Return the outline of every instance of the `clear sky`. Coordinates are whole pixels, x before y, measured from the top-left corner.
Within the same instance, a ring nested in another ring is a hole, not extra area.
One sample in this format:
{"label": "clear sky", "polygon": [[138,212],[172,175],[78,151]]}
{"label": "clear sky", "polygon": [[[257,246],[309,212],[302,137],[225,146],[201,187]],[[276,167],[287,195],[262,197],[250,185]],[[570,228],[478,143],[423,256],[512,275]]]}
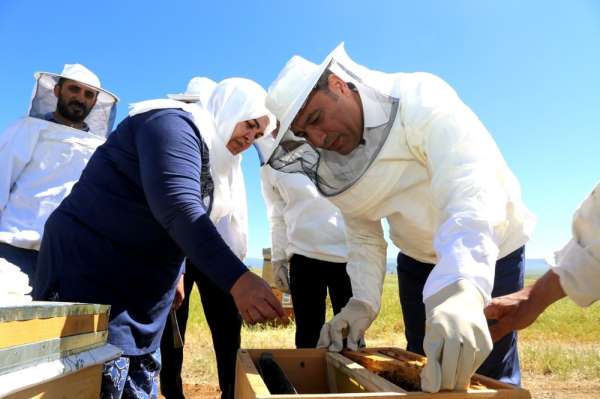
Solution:
{"label": "clear sky", "polygon": [[[342,40],[350,56],[368,67],[389,72],[427,71],[438,75],[450,83],[487,126],[521,184],[525,201],[538,218],[537,230],[528,247],[528,257],[542,257],[569,239],[571,213],[600,177],[600,2],[591,0],[555,1],[369,1],[140,1],[52,1],[0,0],[0,129],[27,111],[35,71],[61,72],[64,63],[82,63],[98,74],[104,87],[120,96],[118,122],[126,115],[128,103],[183,91],[192,76],[207,76],[215,80],[236,76],[252,78],[267,88],[291,55],[298,54],[318,63]],[[251,148],[244,156],[249,212],[249,257],[261,257],[261,248],[270,245],[264,205],[260,192],[257,156]],[[397,252],[390,244],[389,257]]]}

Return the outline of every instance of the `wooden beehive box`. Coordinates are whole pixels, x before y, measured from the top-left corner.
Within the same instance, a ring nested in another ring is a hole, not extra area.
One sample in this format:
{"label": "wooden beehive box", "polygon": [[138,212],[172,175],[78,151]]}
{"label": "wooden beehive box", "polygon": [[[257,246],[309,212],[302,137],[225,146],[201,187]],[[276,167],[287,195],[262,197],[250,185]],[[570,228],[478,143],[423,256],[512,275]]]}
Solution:
{"label": "wooden beehive box", "polygon": [[[359,352],[348,352],[344,355],[328,352],[323,349],[243,349],[238,352],[235,393],[235,399],[283,399],[287,398],[306,399],[336,398],[343,399],[405,398],[409,397],[449,399],[467,398],[526,399],[530,398],[528,391],[485,377],[476,375],[472,381],[478,387],[467,391],[455,392],[444,391],[434,394],[404,389],[379,375],[385,375],[382,370],[389,371],[395,367],[398,375],[414,376],[417,365],[411,362],[421,360],[421,356],[396,348],[372,348]],[[274,395],[270,393],[257,368],[259,356],[266,352],[272,353],[274,359],[281,367],[299,394]],[[358,359],[365,364],[370,363],[367,369],[347,356]],[[402,360],[389,356],[389,354],[398,355]],[[381,350],[388,351],[388,355],[378,352]],[[368,360],[360,359],[365,356]]]}
{"label": "wooden beehive box", "polygon": [[32,302],[24,305],[0,307],[0,397],[19,398],[46,397],[75,398],[98,398],[100,391],[101,374],[103,363],[120,355],[119,349],[107,343],[109,307],[105,305],[57,302]]}

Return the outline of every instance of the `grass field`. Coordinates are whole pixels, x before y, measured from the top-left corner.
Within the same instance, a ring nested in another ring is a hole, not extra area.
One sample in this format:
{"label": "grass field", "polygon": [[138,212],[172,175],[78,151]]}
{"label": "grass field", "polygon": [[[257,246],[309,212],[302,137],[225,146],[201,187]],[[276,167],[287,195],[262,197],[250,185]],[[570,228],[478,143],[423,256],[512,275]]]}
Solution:
{"label": "grass field", "polygon": [[[520,349],[524,388],[530,389],[534,398],[600,398],[600,303],[585,309],[580,308],[566,298],[552,305],[531,327],[520,333]],[[190,318],[184,364],[184,383],[217,386],[216,367],[212,350],[212,343],[197,292],[193,291],[191,301]],[[380,315],[368,331],[366,335],[368,346],[390,346],[405,347],[404,329],[398,297],[398,289],[395,275],[388,275],[385,282]],[[277,328],[261,326],[244,327],[242,334],[242,348],[294,348],[294,324],[287,326]],[[531,279],[526,284],[532,284]]]}

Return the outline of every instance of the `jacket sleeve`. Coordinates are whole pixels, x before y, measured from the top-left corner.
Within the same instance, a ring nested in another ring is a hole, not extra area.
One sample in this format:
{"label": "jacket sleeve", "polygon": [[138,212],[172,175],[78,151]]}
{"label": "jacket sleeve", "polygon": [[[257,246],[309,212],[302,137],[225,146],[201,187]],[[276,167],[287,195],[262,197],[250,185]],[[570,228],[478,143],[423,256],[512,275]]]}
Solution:
{"label": "jacket sleeve", "polygon": [[162,225],[192,263],[196,267],[224,291],[228,292],[237,279],[248,270],[229,248],[210,220],[202,202],[200,190],[201,166],[201,156],[199,144],[192,122],[176,112],[172,113],[161,113],[151,116],[138,127],[135,137],[139,160],[139,169],[144,193],[154,217]]}
{"label": "jacket sleeve", "polygon": [[[481,292],[486,302],[490,300],[494,279],[495,265],[499,252],[499,245],[507,228],[507,207],[510,201],[504,183],[508,169],[494,141],[480,120],[459,98],[453,89],[439,78],[428,74],[420,74],[419,83],[407,101],[404,117],[408,131],[407,137],[412,151],[426,166],[430,173],[432,204],[438,215],[438,227],[434,239],[434,246],[438,261],[425,285],[423,295],[425,299],[457,280],[465,279],[473,283]],[[515,180],[508,183],[518,185]]]}
{"label": "jacket sleeve", "polygon": [[379,313],[384,280],[386,272],[386,256],[387,244],[384,238],[381,221],[372,221],[364,219],[352,218],[344,216],[348,249],[348,255],[347,272],[351,281],[353,298],[368,304],[375,313]]}
{"label": "jacket sleeve", "polygon": [[580,206],[574,215],[572,228],[573,236],[563,249],[556,253],[556,265],[553,265],[553,271],[559,275],[562,288],[569,297],[580,306],[588,306],[600,298],[600,184],[598,184],[593,191]]}
{"label": "jacket sleeve", "polygon": [[25,117],[16,121],[0,134],[0,217],[8,201],[12,187],[25,167],[30,161],[39,138],[40,130],[40,126],[30,122],[29,118]]}
{"label": "jacket sleeve", "polygon": [[283,215],[285,206],[285,202],[275,182],[274,170],[270,166],[266,165],[261,168],[261,187],[267,210],[267,215],[270,227],[272,251],[272,262],[287,261],[286,249],[288,245],[287,228]]}

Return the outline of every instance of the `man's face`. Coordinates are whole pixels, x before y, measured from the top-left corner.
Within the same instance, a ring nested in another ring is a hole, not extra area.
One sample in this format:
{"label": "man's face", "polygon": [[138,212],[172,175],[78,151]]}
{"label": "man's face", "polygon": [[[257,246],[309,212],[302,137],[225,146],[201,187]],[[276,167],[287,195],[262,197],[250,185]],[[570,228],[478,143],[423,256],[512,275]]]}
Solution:
{"label": "man's face", "polygon": [[76,123],[81,123],[89,114],[96,103],[98,91],[88,86],[73,80],[65,80],[59,85],[57,84],[53,90],[57,98],[57,112],[66,119]]}
{"label": "man's face", "polygon": [[269,118],[267,115],[257,118],[240,122],[235,125],[232,135],[226,146],[233,155],[236,155],[248,149],[253,142],[264,135],[264,132],[269,123]]}
{"label": "man's face", "polygon": [[363,132],[363,124],[362,107],[359,95],[350,88],[347,83],[332,73],[328,79],[328,88],[320,89],[312,92],[303,108],[298,114],[292,123],[291,128],[295,135],[307,138],[310,143],[316,147],[346,155],[353,151],[360,143]]}

